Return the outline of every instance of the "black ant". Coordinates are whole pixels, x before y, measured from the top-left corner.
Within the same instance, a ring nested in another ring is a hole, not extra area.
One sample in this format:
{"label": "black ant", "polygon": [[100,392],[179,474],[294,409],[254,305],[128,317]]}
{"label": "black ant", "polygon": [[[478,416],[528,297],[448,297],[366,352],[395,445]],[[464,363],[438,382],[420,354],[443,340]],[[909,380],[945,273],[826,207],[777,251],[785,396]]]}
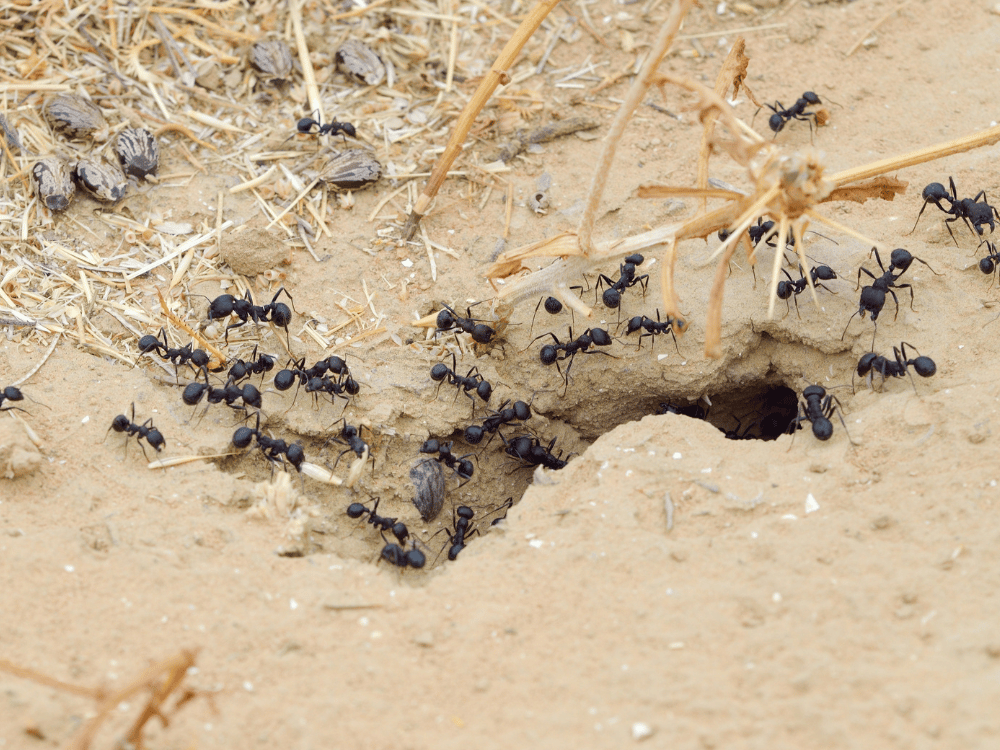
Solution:
{"label": "black ant", "polygon": [[345,134],[353,138],[357,136],[355,128],[351,123],[334,121],[324,124],[312,118],[301,118],[297,124],[297,130],[299,134],[323,136],[328,135],[335,135],[339,133]]}
{"label": "black ant", "polygon": [[[202,367],[205,377],[205,383],[196,381],[187,385],[182,394],[182,399],[188,406],[197,406],[206,395],[209,404],[224,403],[231,408],[245,412],[247,407],[258,409],[262,408],[262,393],[253,385],[247,382],[241,387],[235,384],[231,377],[224,387],[214,387],[209,384],[207,369]],[[235,404],[239,400],[244,401],[242,406]]]}
{"label": "black ant", "polygon": [[471,307],[466,308],[467,317],[461,317],[451,307],[444,305],[442,310],[437,314],[435,335],[438,333],[451,330],[456,327],[465,332],[470,334],[475,342],[482,344],[489,344],[495,334],[495,330],[481,321],[471,318]]}
{"label": "black ant", "polygon": [[709,413],[707,409],[700,405],[700,403],[691,404],[681,407],[676,406],[668,402],[661,402],[656,413],[660,415],[671,413],[686,416],[693,419],[706,420]]}
{"label": "black ant", "polygon": [[16,402],[24,400],[24,396],[20,390],[14,386],[7,386],[0,393],[0,411],[5,411],[14,410],[25,411],[24,409],[15,406],[9,405],[5,408],[3,408],[4,401]]}
{"label": "black ant", "polygon": [[[805,404],[800,404],[798,416],[789,423],[789,431],[794,433],[803,421],[809,421],[812,425],[812,432],[817,439],[824,441],[829,439],[833,432],[833,425],[829,418],[835,411],[847,433],[846,424],[837,409],[840,404],[839,400],[833,395],[828,395],[825,389],[818,385],[810,385],[804,389],[802,396]],[[848,432],[848,438],[853,443]]]}
{"label": "black ant", "polygon": [[501,406],[499,410],[491,412],[481,425],[471,425],[465,428],[463,436],[465,441],[471,445],[479,445],[486,433],[496,433],[501,426],[517,421],[523,422],[531,418],[530,405],[520,400],[514,402],[511,406],[507,407],[510,402],[508,398]]}
{"label": "black ant", "polygon": [[255,428],[241,427],[234,432],[232,440],[234,446],[241,449],[248,447],[255,437],[260,450],[271,465],[272,471],[274,463],[280,463],[284,465],[286,459],[299,473],[305,458],[303,449],[300,444],[294,443],[290,445],[283,440],[272,438],[262,433],[259,428],[260,420],[260,414],[258,411]]}
{"label": "black ant", "polygon": [[429,460],[435,460],[446,465],[453,470],[462,481],[459,485],[459,489],[470,480],[474,472],[474,464],[467,458],[475,454],[468,454],[457,457],[452,454],[452,442],[443,443],[436,439],[431,438],[423,443],[419,452],[427,454],[437,454],[434,458]]}
{"label": "black ant", "polygon": [[[340,458],[347,453],[354,452],[358,458],[364,458],[366,454],[371,456],[369,445],[360,437],[360,427],[356,427],[347,423],[346,419],[342,419],[344,425],[339,435],[331,438],[332,441],[348,446],[347,448],[339,454],[333,468],[335,468],[339,462]],[[374,456],[372,459],[374,465]]]}
{"label": "black ant", "polygon": [[[981,237],[983,233],[983,225],[989,224],[991,233],[995,230],[994,216],[1000,220],[1000,213],[986,201],[985,191],[980,191],[974,198],[958,199],[956,187],[953,178],[949,177],[950,192],[940,183],[931,183],[924,188],[922,195],[924,202],[910,235],[914,232],[921,216],[928,203],[932,203],[951,218],[945,219],[946,226],[953,241],[958,245],[951,228],[950,224],[960,219],[973,231]],[[941,202],[946,200],[951,205],[946,209]]]}
{"label": "black ant", "polygon": [[[898,317],[898,299],[893,289],[909,288],[911,293],[911,310],[913,310],[913,290],[911,284],[896,284],[898,280],[915,259],[927,266],[932,272],[939,276],[926,262],[914,256],[904,249],[898,248],[892,251],[888,270],[883,265],[877,249],[873,247],[872,252],[883,272],[881,277],[877,277],[862,265],[858,273],[858,283],[860,287],[860,276],[863,271],[873,279],[873,284],[862,288],[858,311],[852,315],[842,335],[843,339],[853,317],[860,314],[863,319],[866,312],[871,313],[871,319],[875,326],[872,348],[874,349],[875,332],[877,334],[877,319],[885,303],[887,293],[892,296],[896,305],[894,320]],[[899,273],[894,275],[893,271],[898,269]]]}
{"label": "black ant", "polygon": [[376,497],[371,509],[360,503],[353,503],[348,506],[346,513],[351,519],[359,519],[365,514],[369,515],[366,521],[381,532],[390,531],[394,535],[401,545],[405,545],[409,532],[405,524],[395,518],[381,517],[376,512],[381,498]]}
{"label": "black ant", "polygon": [[[912,359],[908,358],[906,351],[907,346],[915,350],[913,346],[901,341],[900,348],[893,347],[894,361],[873,352],[866,353],[860,358],[856,369],[857,375],[863,378],[870,374],[878,373],[882,376],[883,384],[887,377],[901,377],[905,374],[909,375],[916,393],[916,387],[908,368],[912,366],[920,377],[930,377],[936,373],[936,365],[931,358],[924,356],[918,356]],[[852,374],[852,391],[854,387]]]}
{"label": "black ant", "polygon": [[[797,315],[801,318],[798,308],[797,296],[807,289],[808,282],[800,265],[799,270],[802,275],[800,279],[794,281],[786,269],[782,269],[788,279],[779,281],[776,292],[778,297],[786,301],[793,297],[796,304]],[[810,268],[810,277],[813,287],[823,288],[834,293],[827,287],[818,281],[823,280],[833,280],[838,278],[833,269],[825,265],[821,265]]]}
{"label": "black ant", "polygon": [[619,277],[617,281],[613,281],[604,274],[599,274],[596,290],[600,291],[603,284],[609,285],[602,295],[602,302],[606,307],[614,309],[620,307],[621,295],[625,290],[638,284],[642,286],[644,297],[647,288],[648,280],[648,274],[636,276],[636,267],[643,263],[644,257],[638,253],[627,256],[619,269]]}
{"label": "black ant", "polygon": [[666,321],[661,322],[658,308],[656,311],[657,317],[655,321],[646,316],[635,316],[628,321],[625,336],[641,330],[646,332],[640,334],[637,349],[641,349],[641,343],[643,338],[649,337],[653,339],[652,343],[655,349],[655,337],[660,334],[669,333],[674,340],[675,348],[679,355],[679,350],[674,329],[675,325],[682,334],[687,323],[682,320],[675,320],[668,316]]}
{"label": "black ant", "polygon": [[508,441],[501,434],[501,439],[504,440],[506,454],[521,461],[529,466],[540,466],[553,470],[558,470],[564,468],[568,462],[551,453],[557,438],[552,439],[547,446],[542,446],[539,438],[529,435],[516,437]]}
{"label": "black ant", "polygon": [[478,528],[470,528],[474,513],[470,507],[462,505],[453,511],[453,524],[454,532],[447,531],[450,545],[448,552],[448,561],[456,561],[458,554],[466,547],[466,540],[474,534],[480,534]]}
{"label": "black ant", "polygon": [[[747,233],[753,246],[756,247],[760,242],[766,238],[765,244],[770,247],[776,247],[776,242],[777,232],[773,231],[775,226],[775,222],[771,220],[764,221],[763,217],[758,217],[757,224],[748,227]],[[724,242],[732,233],[727,229],[723,229],[718,231],[718,238]],[[794,237],[790,235],[786,240],[786,245],[794,247]]]}
{"label": "black ant", "polygon": [[351,396],[357,395],[360,389],[359,384],[349,374],[340,376],[337,380],[327,377],[313,377],[306,382],[305,389],[307,393],[311,393],[318,402],[318,393],[327,393],[333,398],[338,396],[349,402]]}
{"label": "black ant", "polygon": [[258,374],[262,375],[272,370],[275,364],[275,357],[265,354],[257,355],[257,346],[255,346],[250,361],[244,361],[241,359],[236,359],[231,366],[229,373],[229,378],[234,382],[238,382],[253,375]]}
{"label": "black ant", "polygon": [[440,384],[446,380],[450,385],[454,385],[472,401],[473,415],[475,411],[475,400],[469,391],[474,391],[483,401],[488,403],[492,394],[492,385],[478,372],[478,368],[473,366],[464,377],[457,374],[455,370],[458,361],[452,353],[453,367],[449,369],[445,363],[438,363],[431,368],[430,375],[431,379],[439,384],[438,391],[440,390]]}
{"label": "black ant", "polygon": [[752,422],[748,423],[744,428],[740,419],[734,415],[733,417],[736,421],[736,427],[732,430],[722,430],[726,439],[737,440],[743,440],[756,439],[755,436],[748,434],[755,424]]}
{"label": "black ant", "polygon": [[141,441],[143,439],[159,453],[165,445],[165,440],[161,433],[153,425],[152,416],[140,425],[134,422],[134,401],[131,407],[131,419],[122,414],[117,415],[113,420],[105,439],[112,429],[119,433],[126,433],[125,451],[127,456],[128,439],[134,435],[143,452],[144,457],[148,459]]}
{"label": "black ant", "polygon": [[[573,339],[572,327],[568,327],[570,340],[565,343],[560,342],[553,332],[549,332],[533,339],[529,344],[545,336],[551,336],[556,344],[547,344],[540,348],[540,360],[542,364],[547,366],[555,363],[560,374],[563,378],[566,388],[568,388],[568,378],[571,367],[577,353],[582,352],[586,354],[598,353],[615,358],[608,353],[598,350],[591,350],[590,346],[610,346],[613,340],[606,330],[598,328],[588,328],[578,338]],[[565,374],[559,366],[558,360],[569,360]]]}
{"label": "black ant", "polygon": [[380,560],[384,560],[391,564],[401,568],[410,567],[417,569],[423,568],[426,563],[426,557],[423,552],[418,549],[415,544],[408,550],[394,543],[387,543],[380,552]]}
{"label": "black ant", "polygon": [[186,363],[190,364],[195,370],[205,367],[209,364],[210,358],[204,350],[198,349],[193,349],[191,343],[179,348],[170,348],[165,330],[162,326],[158,336],[148,335],[142,336],[137,344],[141,353],[155,352],[165,361],[171,362],[175,367],[175,376],[177,367]]}
{"label": "black ant", "polygon": [[984,242],[987,246],[988,255],[979,261],[978,268],[984,274],[993,274],[995,270],[1000,264],[1000,252],[997,252],[997,248],[995,244],[985,239]]}
{"label": "black ant", "polygon": [[230,329],[241,327],[252,320],[256,325],[262,322],[269,322],[286,330],[286,339],[289,335],[288,329],[292,316],[292,310],[289,306],[277,301],[281,293],[285,293],[289,300],[293,302],[292,298],[285,288],[281,287],[275,294],[270,303],[262,306],[254,305],[251,293],[248,288],[243,298],[237,298],[230,294],[223,294],[210,301],[208,312],[208,317],[213,320],[228,317],[235,314],[241,321],[228,325],[225,331],[224,339],[228,344],[228,333]]}
{"label": "black ant", "polygon": [[819,125],[816,113],[805,111],[808,106],[818,105],[822,103],[818,96],[814,92],[806,91],[790,108],[785,109],[779,100],[773,105],[765,104],[773,113],[769,119],[769,126],[776,136],[791,120],[808,121],[810,129],[810,135],[812,136],[813,123]]}

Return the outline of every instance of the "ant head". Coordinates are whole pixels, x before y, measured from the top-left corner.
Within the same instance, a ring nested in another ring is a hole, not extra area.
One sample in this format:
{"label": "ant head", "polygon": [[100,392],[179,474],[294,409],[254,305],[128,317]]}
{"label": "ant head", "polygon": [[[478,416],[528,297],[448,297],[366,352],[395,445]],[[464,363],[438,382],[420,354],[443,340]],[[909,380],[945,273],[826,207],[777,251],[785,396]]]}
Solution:
{"label": "ant head", "polygon": [[117,432],[124,432],[132,422],[125,415],[119,414],[113,420],[111,427],[113,429]]}
{"label": "ant head", "polygon": [[786,300],[790,298],[793,292],[793,283],[783,280],[778,283],[776,292],[778,297],[784,300]]}
{"label": "ant head", "polygon": [[485,344],[490,343],[495,332],[492,328],[485,324],[480,323],[475,325],[472,331],[472,339],[478,343]]}
{"label": "ant head", "polygon": [[301,471],[301,466],[305,459],[304,452],[302,446],[296,443],[289,446],[286,452],[287,460],[299,471]]}
{"label": "ant head", "polygon": [[644,261],[644,256],[638,253],[629,255],[625,259],[625,263],[635,266],[641,265]]}
{"label": "ant head", "polygon": [[357,395],[360,389],[359,384],[352,377],[347,377],[343,382],[344,390],[350,395]]}
{"label": "ant head", "polygon": [[544,299],[544,305],[546,312],[553,314],[557,314],[562,310],[563,306],[561,302],[556,298],[551,296]]}
{"label": "ant head", "polygon": [[230,294],[224,294],[217,297],[211,301],[208,310],[208,315],[209,319],[224,318],[232,314],[236,300],[234,296]]}
{"label": "ant head", "polygon": [[449,309],[445,308],[440,311],[437,316],[436,321],[437,328],[441,330],[448,330],[454,326],[455,322],[455,317]]}
{"label": "ant head", "polygon": [[370,511],[361,503],[353,503],[348,506],[346,513],[350,518],[355,519],[359,518],[366,513]]}
{"label": "ant head", "polygon": [[243,386],[241,394],[244,404],[258,409],[262,407],[262,397],[260,392],[256,387],[248,383]]}
{"label": "ant head", "polygon": [[859,360],[856,370],[858,376],[864,377],[871,369],[875,360],[877,359],[878,355],[873,352],[870,352],[863,355]]}
{"label": "ant head", "polygon": [[641,329],[643,320],[642,316],[635,316],[628,321],[625,335],[628,335],[637,331]]}
{"label": "ant head", "polygon": [[[407,551],[404,556],[407,564],[411,567],[416,569],[420,569],[424,567],[426,563],[426,558],[423,552],[415,548],[414,548]],[[352,131],[351,135],[354,135]]]}
{"label": "ant head", "polygon": [[163,345],[157,337],[152,335],[143,335],[138,342],[138,347],[141,352],[146,353],[160,349]]}
{"label": "ant head", "polygon": [[936,373],[936,366],[934,362],[931,358],[924,356],[918,356],[916,359],[912,360],[912,364],[916,372],[923,377],[930,377]]}
{"label": "ant head", "polygon": [[442,381],[450,371],[446,364],[442,363],[438,363],[432,367],[430,374],[431,379],[436,382]]}
{"label": "ant head", "polygon": [[297,124],[297,132],[304,134],[315,134],[320,127],[320,123],[311,118],[301,118]]}
{"label": "ant head", "polygon": [[808,400],[811,398],[821,398],[826,395],[826,391],[822,386],[816,385],[809,385],[803,391],[803,397]]}
{"label": "ant head", "polygon": [[912,263],[914,258],[910,252],[902,248],[898,248],[893,250],[890,256],[890,265],[903,271],[906,271]]}
{"label": "ant head", "polygon": [[196,349],[191,352],[190,360],[193,365],[198,368],[207,367],[210,359],[207,353],[204,350]]}
{"label": "ant head", "polygon": [[540,360],[543,365],[551,365],[556,361],[557,355],[557,351],[554,345],[549,344],[543,346],[540,351]]}
{"label": "ant head", "polygon": [[478,425],[471,425],[465,428],[463,435],[465,442],[471,445],[478,445],[482,440],[485,434],[484,429]]}
{"label": "ant head", "polygon": [[13,386],[8,386],[3,389],[2,393],[3,399],[0,400],[19,401],[24,399],[22,392],[17,388]]}
{"label": "ant head", "polygon": [[188,405],[196,405],[201,399],[205,390],[210,386],[199,382],[192,382],[185,387],[182,397],[183,402]]}
{"label": "ant head", "polygon": [[265,372],[269,372],[274,368],[276,361],[274,356],[263,354],[257,359],[257,365]]}
{"label": "ant head", "polygon": [[802,98],[806,100],[809,104],[813,104],[813,105],[822,103],[818,96],[814,92],[810,91],[803,92]]}
{"label": "ant head", "polygon": [[239,428],[234,432],[232,440],[235,447],[240,448],[246,448],[250,443],[253,437],[255,431],[248,427],[244,426]]}
{"label": "ant head", "polygon": [[831,267],[824,265],[814,267],[815,276],[817,279],[824,280],[833,280],[838,278],[836,274]]}
{"label": "ant head", "polygon": [[149,430],[146,436],[146,440],[150,446],[154,448],[159,453],[165,445],[165,440],[162,435],[157,429],[154,428]]}
{"label": "ant head", "polygon": [[922,196],[925,202],[934,202],[936,203],[943,199],[949,198],[950,196],[943,184],[934,182],[927,185],[922,192]]}
{"label": "ant head", "polygon": [[430,454],[437,453],[441,450],[441,446],[438,440],[432,438],[424,442],[418,452]]}
{"label": "ant head", "polygon": [[480,382],[476,389],[476,393],[483,401],[488,402],[492,394],[492,387],[490,383],[484,380],[485,381]]}
{"label": "ant head", "polygon": [[456,510],[456,514],[459,518],[463,518],[467,520],[472,520],[474,516],[474,511],[470,507],[462,505],[464,506],[459,506]]}
{"label": "ant head", "polygon": [[995,268],[995,263],[991,257],[987,257],[980,260],[979,264],[979,268],[981,272],[985,274],[992,274]]}
{"label": "ant head", "polygon": [[602,295],[602,300],[605,306],[612,309],[619,307],[621,299],[620,293],[615,288],[607,288]]}
{"label": "ant head", "polygon": [[518,421],[525,421],[531,418],[531,410],[528,404],[520,400],[514,402],[513,406],[514,415]]}
{"label": "ant head", "polygon": [[341,433],[342,437],[346,439],[350,439],[358,437],[358,428],[355,426],[346,423],[346,421]]}
{"label": "ant head", "polygon": [[459,477],[463,479],[468,479],[472,477],[474,473],[474,466],[470,459],[462,459],[457,462],[456,470]]}
{"label": "ant head", "polygon": [[274,303],[271,310],[271,319],[274,324],[281,328],[287,328],[291,321],[292,317],[291,309],[283,303]]}
{"label": "ant head", "polygon": [[406,555],[401,547],[394,543],[387,543],[380,553],[380,559],[385,560],[391,564],[400,567],[406,566]]}
{"label": "ant head", "polygon": [[598,346],[607,346],[612,344],[612,339],[608,332],[603,329],[597,328],[589,330],[589,336],[593,343]]}

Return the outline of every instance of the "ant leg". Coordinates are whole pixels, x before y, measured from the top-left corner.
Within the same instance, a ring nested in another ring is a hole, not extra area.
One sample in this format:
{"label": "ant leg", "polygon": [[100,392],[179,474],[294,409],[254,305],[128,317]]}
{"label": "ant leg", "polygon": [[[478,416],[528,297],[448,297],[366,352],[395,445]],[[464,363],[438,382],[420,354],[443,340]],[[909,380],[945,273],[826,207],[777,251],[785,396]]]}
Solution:
{"label": "ant leg", "polygon": [[[521,353],[525,351],[536,341],[547,336],[551,336],[557,345],[561,347],[563,345],[552,331],[551,331],[536,337],[529,342],[528,346],[521,350]],[[569,338],[572,340],[572,333]]]}
{"label": "ant leg", "polygon": [[853,318],[859,314],[860,310],[854,313],[849,319],[847,326],[846,325],[842,336],[842,342],[846,335],[846,331],[848,330],[850,323],[853,319]]}
{"label": "ant leg", "polygon": [[[951,228],[950,223],[958,220],[959,216],[956,216],[950,219],[945,219],[946,227],[954,243],[958,247],[957,239],[955,237]],[[966,219],[966,223],[968,226],[968,222]]]}
{"label": "ant leg", "polygon": [[907,236],[912,235],[915,231],[916,227],[923,212],[927,205],[931,202],[930,199],[925,199],[924,203],[920,211],[916,220],[913,228],[912,228],[910,233],[907,233]]}
{"label": "ant leg", "polygon": [[[851,437],[841,414],[842,407],[839,401],[835,396],[829,395],[824,402],[826,409],[827,420],[835,411],[839,420],[840,420],[851,445],[857,445]],[[836,408],[833,404],[832,401],[836,401]]]}
{"label": "ant leg", "polygon": [[862,272],[863,272],[870,276],[873,280],[877,280],[877,277],[870,271],[863,266],[859,268],[856,290],[860,289],[860,276]]}

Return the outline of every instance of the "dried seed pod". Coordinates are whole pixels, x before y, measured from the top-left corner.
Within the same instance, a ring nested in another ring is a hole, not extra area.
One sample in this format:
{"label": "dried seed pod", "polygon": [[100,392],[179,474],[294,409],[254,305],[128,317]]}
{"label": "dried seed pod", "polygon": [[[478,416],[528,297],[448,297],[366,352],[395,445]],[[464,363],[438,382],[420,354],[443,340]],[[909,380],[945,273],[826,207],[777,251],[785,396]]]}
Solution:
{"label": "dried seed pod", "polygon": [[347,76],[361,83],[374,86],[379,84],[385,79],[386,73],[385,65],[377,54],[366,44],[358,40],[349,39],[343,43],[336,53],[335,59],[338,69]]}
{"label": "dried seed pod", "polygon": [[356,190],[368,187],[376,182],[381,175],[382,167],[370,152],[362,149],[348,149],[334,157],[324,166],[320,173],[319,177],[327,186],[336,190]]}
{"label": "dried seed pod", "polygon": [[76,190],[66,163],[56,156],[43,158],[32,167],[32,175],[35,181],[38,198],[47,208],[53,211],[62,211],[68,208]]}
{"label": "dried seed pod", "polygon": [[103,114],[97,106],[86,98],[73,94],[62,94],[50,100],[44,110],[46,119],[54,130],[61,133],[71,140],[76,139],[92,138],[96,141],[104,141],[108,138],[109,129]]}
{"label": "dried seed pod", "polygon": [[438,461],[431,459],[426,459],[417,462],[410,470],[409,475],[416,489],[416,496],[411,500],[425,522],[433,520],[439,513],[443,505],[445,490],[445,482],[442,466]]}
{"label": "dried seed pod", "polygon": [[293,61],[289,47],[282,40],[265,40],[256,42],[251,47],[249,53],[249,61],[252,67],[267,78],[268,82],[277,85],[284,85],[291,76]]}
{"label": "dried seed pod", "polygon": [[12,151],[16,150],[20,151],[22,148],[20,140],[17,131],[9,122],[4,115],[0,114],[0,127],[3,131],[8,146]]}
{"label": "dried seed pod", "polygon": [[126,175],[142,178],[157,173],[159,164],[159,148],[155,136],[148,130],[141,128],[130,128],[120,132],[115,143],[115,152]]}
{"label": "dried seed pod", "polygon": [[115,203],[121,200],[125,195],[127,188],[127,179],[119,167],[109,162],[92,157],[85,157],[77,162],[73,172],[74,177],[81,187],[101,202]]}

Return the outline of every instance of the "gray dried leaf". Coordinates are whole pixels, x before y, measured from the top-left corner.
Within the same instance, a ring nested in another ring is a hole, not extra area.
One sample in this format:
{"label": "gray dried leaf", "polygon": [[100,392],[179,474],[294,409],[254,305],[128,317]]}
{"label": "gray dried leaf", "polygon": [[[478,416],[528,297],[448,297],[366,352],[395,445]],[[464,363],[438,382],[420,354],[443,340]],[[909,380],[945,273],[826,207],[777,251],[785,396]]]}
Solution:
{"label": "gray dried leaf", "polygon": [[378,85],[385,79],[386,73],[385,66],[380,57],[367,45],[359,40],[349,39],[343,43],[336,53],[335,57],[338,70],[358,82],[373,86]]}
{"label": "gray dried leaf", "polygon": [[0,127],[2,127],[8,147],[13,151],[19,151],[23,149],[16,129],[11,125],[4,115],[0,114]]}
{"label": "gray dried leaf", "polygon": [[126,175],[143,178],[158,171],[159,161],[159,148],[155,136],[148,130],[141,128],[131,128],[120,131],[115,143],[115,152]]}
{"label": "gray dried leaf", "polygon": [[293,64],[293,60],[289,46],[280,40],[266,40],[255,42],[251,47],[249,53],[249,62],[254,69],[268,78],[271,83],[284,84],[291,75]]}
{"label": "gray dried leaf", "polygon": [[101,110],[91,101],[81,96],[73,94],[62,94],[51,99],[46,106],[44,112],[46,119],[54,130],[71,139],[79,139],[92,138],[97,141],[105,141],[108,136],[108,125]]}
{"label": "gray dried leaf", "polygon": [[425,459],[417,462],[410,470],[409,475],[416,489],[416,496],[411,500],[425,522],[433,520],[438,514],[443,506],[445,491],[445,481],[442,467],[438,461],[433,459]]}
{"label": "gray dried leaf", "polygon": [[127,179],[119,167],[109,162],[92,157],[85,157],[77,162],[73,175],[79,185],[97,199],[103,202],[114,203],[120,201],[125,195],[127,188]]}
{"label": "gray dried leaf", "polygon": [[38,198],[47,208],[53,211],[63,211],[68,207],[76,191],[67,164],[57,157],[45,157],[32,167],[32,175],[35,181]]}
{"label": "gray dried leaf", "polygon": [[338,190],[356,190],[371,186],[378,180],[382,172],[382,166],[368,151],[361,149],[348,149],[334,157],[324,166],[318,178],[332,188]]}

